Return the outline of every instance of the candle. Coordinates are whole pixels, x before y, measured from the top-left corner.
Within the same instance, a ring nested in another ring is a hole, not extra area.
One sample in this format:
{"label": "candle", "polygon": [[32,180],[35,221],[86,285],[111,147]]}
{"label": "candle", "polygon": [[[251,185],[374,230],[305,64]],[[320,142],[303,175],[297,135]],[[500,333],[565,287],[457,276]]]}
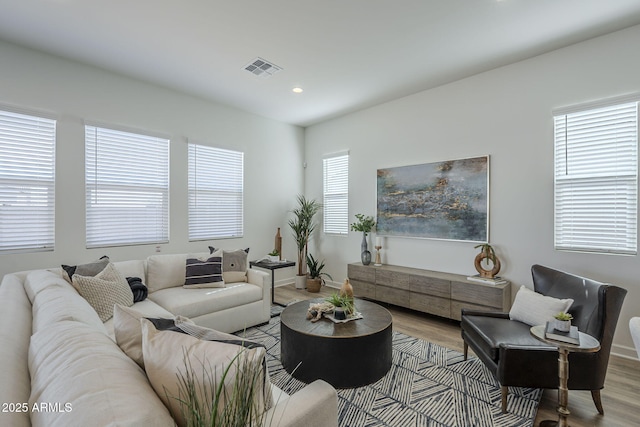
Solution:
{"label": "candle", "polygon": [[376,236],[375,246],[380,246],[381,248],[382,244],[382,238],[378,236]]}

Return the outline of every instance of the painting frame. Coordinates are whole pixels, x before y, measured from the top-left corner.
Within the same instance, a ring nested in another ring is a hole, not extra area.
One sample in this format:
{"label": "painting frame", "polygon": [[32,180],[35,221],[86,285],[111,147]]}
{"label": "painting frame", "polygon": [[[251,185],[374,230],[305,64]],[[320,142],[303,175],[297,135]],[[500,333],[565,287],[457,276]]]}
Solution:
{"label": "painting frame", "polygon": [[426,239],[483,243],[489,243],[489,186],[490,155],[480,156],[395,167],[378,169],[376,178],[377,188],[377,232],[379,236],[421,238]]}

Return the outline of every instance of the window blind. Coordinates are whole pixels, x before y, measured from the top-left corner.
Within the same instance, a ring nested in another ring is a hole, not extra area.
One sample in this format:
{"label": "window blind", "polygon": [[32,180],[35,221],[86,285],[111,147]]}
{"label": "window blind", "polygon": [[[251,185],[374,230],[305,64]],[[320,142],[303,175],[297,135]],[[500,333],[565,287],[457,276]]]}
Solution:
{"label": "window blind", "polygon": [[637,254],[637,168],[638,102],[627,102],[622,104],[610,105],[592,109],[554,116],[555,148],[555,249],[609,253]]}
{"label": "window blind", "polygon": [[188,193],[189,215],[189,241],[212,239],[243,237],[243,165],[244,153],[195,143],[188,143]]}
{"label": "window blind", "polygon": [[54,198],[55,182],[55,150],[56,124],[55,120],[8,111],[0,111],[0,252],[14,252],[40,250],[53,250],[55,235]]}
{"label": "window blind", "polygon": [[168,242],[169,228],[168,222],[169,190],[169,139],[88,125],[85,128],[86,229],[86,244],[88,248],[95,247],[163,243]]}
{"label": "window blind", "polygon": [[336,155],[328,156],[323,159],[323,220],[325,233],[342,234],[348,234],[348,183],[349,161],[349,154],[340,153]]}

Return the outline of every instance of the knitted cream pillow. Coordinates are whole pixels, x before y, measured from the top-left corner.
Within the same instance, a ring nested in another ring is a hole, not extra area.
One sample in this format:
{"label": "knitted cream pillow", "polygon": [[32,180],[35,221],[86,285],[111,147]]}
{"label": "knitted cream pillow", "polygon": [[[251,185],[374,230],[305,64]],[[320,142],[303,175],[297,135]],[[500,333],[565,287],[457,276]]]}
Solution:
{"label": "knitted cream pillow", "polygon": [[127,281],[112,263],[109,263],[99,274],[93,277],[74,274],[72,278],[72,284],[76,289],[89,303],[96,311],[103,323],[113,317],[114,304],[119,304],[128,307],[133,306],[133,294],[129,286]]}

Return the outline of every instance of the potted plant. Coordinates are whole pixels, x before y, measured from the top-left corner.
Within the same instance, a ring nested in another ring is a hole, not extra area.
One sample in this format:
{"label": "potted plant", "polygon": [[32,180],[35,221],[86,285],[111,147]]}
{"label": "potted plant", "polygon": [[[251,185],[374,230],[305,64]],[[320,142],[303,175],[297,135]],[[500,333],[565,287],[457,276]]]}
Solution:
{"label": "potted plant", "polygon": [[306,284],[307,286],[307,291],[315,293],[320,292],[321,286],[325,284],[324,276],[333,281],[332,277],[328,273],[322,272],[325,265],[324,261],[319,261],[314,258],[312,254],[308,254],[307,259],[308,275]]}
{"label": "potted plant", "polygon": [[314,221],[314,216],[321,209],[321,204],[314,200],[309,200],[303,195],[297,195],[298,206],[293,211],[294,218],[290,219],[288,223],[292,231],[296,244],[298,252],[297,262],[298,270],[295,284],[297,289],[304,289],[306,284],[307,268],[306,260],[308,244],[311,234],[314,230],[316,225]]}
{"label": "potted plant", "polygon": [[334,305],[336,309],[340,308],[344,310],[346,316],[354,314],[355,310],[355,306],[354,303],[353,298],[349,297],[345,295],[341,295],[337,293],[335,293],[325,300]]}
{"label": "potted plant", "polygon": [[268,257],[271,262],[278,262],[279,260],[279,253],[277,249],[275,249],[268,253]]}
{"label": "potted plant", "polygon": [[371,232],[375,226],[375,219],[371,216],[366,216],[363,214],[355,214],[357,221],[350,225],[352,231],[358,231],[363,233],[362,241],[361,246],[361,260],[364,265],[368,265],[371,260],[371,254],[367,247],[367,234]]}
{"label": "potted plant", "polygon": [[554,328],[559,331],[565,332],[569,332],[571,327],[571,321],[574,317],[569,313],[564,312],[560,312],[554,315],[555,320],[554,323]]}

